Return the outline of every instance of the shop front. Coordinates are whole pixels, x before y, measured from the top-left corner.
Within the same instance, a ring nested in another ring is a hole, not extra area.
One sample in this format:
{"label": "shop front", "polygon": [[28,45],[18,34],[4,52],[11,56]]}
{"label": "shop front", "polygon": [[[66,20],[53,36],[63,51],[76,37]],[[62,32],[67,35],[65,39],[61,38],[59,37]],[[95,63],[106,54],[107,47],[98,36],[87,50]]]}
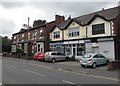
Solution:
{"label": "shop front", "polygon": [[75,56],[73,57],[81,56],[85,51],[85,45],[84,40],[79,40],[77,41],[68,41],[60,42],[50,43],[50,47],[51,51],[55,51],[63,53],[67,56]]}

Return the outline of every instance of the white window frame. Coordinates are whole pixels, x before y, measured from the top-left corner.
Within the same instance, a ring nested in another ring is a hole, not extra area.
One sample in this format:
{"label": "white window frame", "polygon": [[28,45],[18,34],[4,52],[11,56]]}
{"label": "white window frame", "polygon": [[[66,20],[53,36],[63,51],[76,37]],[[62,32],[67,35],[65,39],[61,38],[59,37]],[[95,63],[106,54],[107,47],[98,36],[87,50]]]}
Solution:
{"label": "white window frame", "polygon": [[22,37],[24,37],[24,34],[22,34]]}
{"label": "white window frame", "polygon": [[53,32],[53,38],[56,39],[60,38],[60,31],[55,31],[57,32]]}
{"label": "white window frame", "polygon": [[36,40],[37,36],[37,30],[35,30],[34,33],[34,37]]}
{"label": "white window frame", "polygon": [[68,37],[75,37],[80,35],[80,28],[78,27],[71,27],[73,28],[68,28]]}

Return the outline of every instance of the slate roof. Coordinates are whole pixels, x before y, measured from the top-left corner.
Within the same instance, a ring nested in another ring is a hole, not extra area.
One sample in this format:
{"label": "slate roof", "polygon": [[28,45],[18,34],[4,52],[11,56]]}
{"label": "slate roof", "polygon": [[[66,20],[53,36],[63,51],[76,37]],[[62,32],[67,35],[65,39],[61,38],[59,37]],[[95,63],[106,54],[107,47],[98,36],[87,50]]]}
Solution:
{"label": "slate roof", "polygon": [[118,8],[120,8],[120,6],[112,8],[109,9],[103,10],[88,14],[73,18],[73,19],[66,20],[65,22],[59,25],[56,26],[59,27],[61,30],[66,29],[67,26],[73,21],[74,21],[79,24],[83,26],[86,25],[87,25],[92,22],[92,19],[93,21],[96,17],[100,17],[104,19],[105,20],[109,21],[117,18],[118,14]]}
{"label": "slate roof", "polygon": [[99,11],[92,13],[81,16],[74,18],[76,21],[84,23],[81,25],[85,25],[88,24],[88,23],[93,17],[97,15],[102,17],[106,19],[107,20],[111,20],[115,19],[118,15],[118,7],[113,7],[115,8],[112,8],[104,10]]}

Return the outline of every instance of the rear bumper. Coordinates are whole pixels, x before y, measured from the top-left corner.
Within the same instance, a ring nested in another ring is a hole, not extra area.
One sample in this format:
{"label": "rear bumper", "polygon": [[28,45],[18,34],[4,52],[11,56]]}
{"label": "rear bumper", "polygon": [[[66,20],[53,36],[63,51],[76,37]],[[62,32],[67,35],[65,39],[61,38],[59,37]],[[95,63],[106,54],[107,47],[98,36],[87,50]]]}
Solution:
{"label": "rear bumper", "polygon": [[44,57],[38,57],[38,60],[44,60]]}
{"label": "rear bumper", "polygon": [[38,59],[38,57],[33,57],[33,59]]}
{"label": "rear bumper", "polygon": [[88,66],[92,66],[92,63],[80,63],[80,65]]}

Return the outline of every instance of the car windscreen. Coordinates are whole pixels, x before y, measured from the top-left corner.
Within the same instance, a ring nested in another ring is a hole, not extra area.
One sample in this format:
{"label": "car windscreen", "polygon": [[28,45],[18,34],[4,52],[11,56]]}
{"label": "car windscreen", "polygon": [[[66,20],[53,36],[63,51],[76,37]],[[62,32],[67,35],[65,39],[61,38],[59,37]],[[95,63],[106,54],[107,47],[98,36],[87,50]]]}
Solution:
{"label": "car windscreen", "polygon": [[90,58],[92,56],[89,54],[85,54],[85,56],[84,54],[82,58]]}
{"label": "car windscreen", "polygon": [[45,53],[41,53],[40,56],[44,56]]}

